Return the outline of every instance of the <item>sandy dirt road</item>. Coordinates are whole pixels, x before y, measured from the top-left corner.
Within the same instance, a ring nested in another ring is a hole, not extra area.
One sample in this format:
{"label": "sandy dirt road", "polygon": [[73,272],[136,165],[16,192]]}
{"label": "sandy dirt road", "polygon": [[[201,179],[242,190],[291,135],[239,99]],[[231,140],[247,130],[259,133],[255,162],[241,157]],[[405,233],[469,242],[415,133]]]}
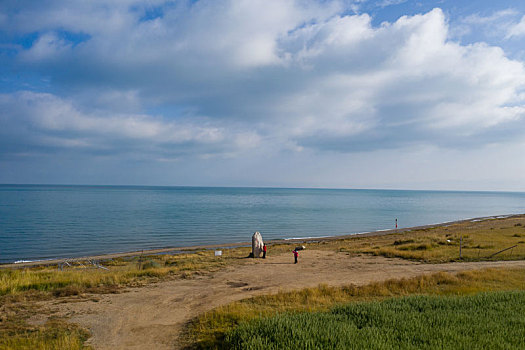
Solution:
{"label": "sandy dirt road", "polygon": [[239,266],[233,266],[212,274],[185,280],[173,280],[136,288],[130,288],[119,294],[98,295],[92,300],[73,302],[54,301],[49,307],[56,310],[58,315],[70,317],[70,321],[81,325],[89,329],[93,335],[88,342],[96,349],[176,349],[180,348],[178,337],[186,322],[201,313],[230,302],[256,295],[274,293],[280,290],[300,289],[306,287],[313,287],[322,283],[335,286],[354,284],[359,285],[394,278],[411,277],[422,274],[443,271],[452,272],[490,267],[514,266],[525,267],[525,261],[433,264],[424,264],[397,259],[367,256],[351,257],[343,253],[311,250],[306,250],[300,254],[299,264],[294,265],[292,254],[270,256],[266,259],[250,259]]}

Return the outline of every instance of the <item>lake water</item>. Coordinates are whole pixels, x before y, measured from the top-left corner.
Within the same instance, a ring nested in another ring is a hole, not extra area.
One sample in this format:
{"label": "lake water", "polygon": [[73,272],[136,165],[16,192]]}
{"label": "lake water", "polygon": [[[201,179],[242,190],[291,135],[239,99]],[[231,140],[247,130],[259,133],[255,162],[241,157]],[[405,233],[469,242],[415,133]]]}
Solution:
{"label": "lake water", "polygon": [[465,192],[374,190],[238,188],[101,186],[0,185],[0,262],[71,257],[166,247],[178,247],[194,245],[250,241],[253,231],[260,231],[264,239],[331,236],[394,228],[396,217],[401,228],[478,217],[521,213],[525,213],[525,193],[495,192]]}

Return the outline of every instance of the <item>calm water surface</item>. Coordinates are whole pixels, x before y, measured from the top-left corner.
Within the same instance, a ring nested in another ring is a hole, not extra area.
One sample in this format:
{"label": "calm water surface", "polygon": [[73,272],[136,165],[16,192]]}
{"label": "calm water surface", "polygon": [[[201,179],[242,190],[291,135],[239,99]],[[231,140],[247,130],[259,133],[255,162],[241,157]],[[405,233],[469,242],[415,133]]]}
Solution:
{"label": "calm water surface", "polygon": [[495,192],[452,192],[430,191],[364,190],[239,188],[164,187],[0,185],[0,262],[71,257],[165,247],[249,241],[254,231],[260,231],[265,239],[339,235],[393,228],[397,217],[400,228],[484,216],[525,213],[525,193]]}

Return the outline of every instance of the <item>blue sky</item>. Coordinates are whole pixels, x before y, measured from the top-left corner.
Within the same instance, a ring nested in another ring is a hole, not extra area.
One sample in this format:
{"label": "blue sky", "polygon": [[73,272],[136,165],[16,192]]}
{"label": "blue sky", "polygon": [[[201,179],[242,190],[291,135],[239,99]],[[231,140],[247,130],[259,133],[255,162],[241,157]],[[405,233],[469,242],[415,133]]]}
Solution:
{"label": "blue sky", "polygon": [[525,1],[419,1],[385,0],[378,1],[252,0],[176,1],[88,1],[3,1],[0,5],[0,183],[111,184],[432,189],[525,191],[525,64]]}

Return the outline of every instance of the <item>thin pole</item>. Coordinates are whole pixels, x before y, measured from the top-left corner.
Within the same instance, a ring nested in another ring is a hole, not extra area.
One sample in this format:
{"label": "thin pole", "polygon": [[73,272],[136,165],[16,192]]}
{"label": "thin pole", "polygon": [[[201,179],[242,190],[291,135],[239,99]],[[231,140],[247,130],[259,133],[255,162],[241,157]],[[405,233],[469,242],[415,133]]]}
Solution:
{"label": "thin pole", "polygon": [[462,259],[462,236],[460,236],[460,240],[459,253],[459,258]]}

